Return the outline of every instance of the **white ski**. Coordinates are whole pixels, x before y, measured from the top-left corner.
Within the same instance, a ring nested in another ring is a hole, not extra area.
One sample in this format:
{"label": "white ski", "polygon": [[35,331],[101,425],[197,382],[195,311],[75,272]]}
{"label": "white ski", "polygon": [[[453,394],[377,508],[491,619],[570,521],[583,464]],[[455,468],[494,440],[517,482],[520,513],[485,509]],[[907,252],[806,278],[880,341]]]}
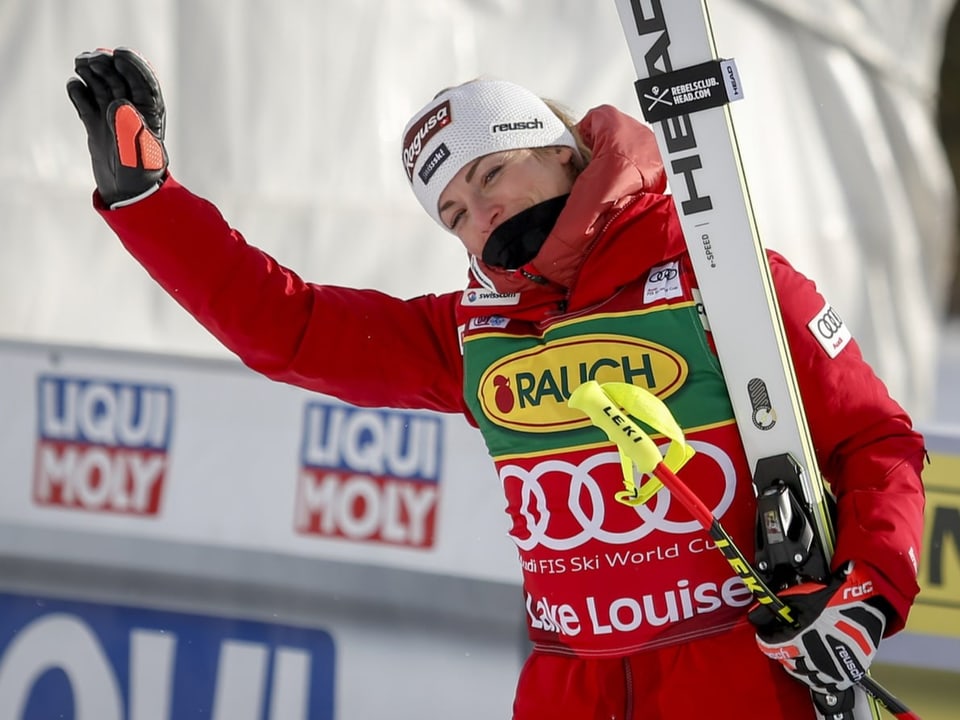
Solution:
{"label": "white ski", "polygon": [[[764,249],[755,224],[728,103],[743,96],[735,64],[717,57],[706,1],[698,0],[615,0],[637,75],[637,93],[644,116],[655,132],[700,288],[701,296],[758,493],[762,513],[765,501],[773,512],[789,499],[779,498],[766,481],[794,474],[793,490],[802,502],[815,537],[817,558],[809,558],[814,576],[827,573],[834,546],[834,533],[824,484],[816,461]],[[834,707],[816,707],[820,717],[832,720],[862,720],[879,717],[878,704],[859,687],[840,704],[853,704],[853,709],[838,712],[839,699],[833,698]],[[767,569],[757,554],[759,570]]]}

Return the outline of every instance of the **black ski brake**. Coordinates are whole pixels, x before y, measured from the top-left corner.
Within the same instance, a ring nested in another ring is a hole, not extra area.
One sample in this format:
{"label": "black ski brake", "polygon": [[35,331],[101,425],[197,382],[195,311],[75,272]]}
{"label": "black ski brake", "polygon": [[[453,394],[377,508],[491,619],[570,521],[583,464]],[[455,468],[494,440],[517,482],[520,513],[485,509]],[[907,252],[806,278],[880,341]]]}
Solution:
{"label": "black ski brake", "polygon": [[[828,553],[813,523],[812,515],[815,510],[806,502],[803,486],[806,481],[801,467],[789,454],[783,454],[760,459],[757,463],[753,482],[757,493],[756,553],[755,567],[762,578],[775,593],[803,582],[827,583],[830,579],[831,571]],[[810,694],[821,715],[828,720],[852,720],[855,694],[852,688],[837,695]],[[832,494],[825,493],[833,526],[836,519],[836,504]]]}
{"label": "black ski brake", "polygon": [[[828,555],[810,517],[814,511],[805,500],[803,485],[805,481],[802,468],[789,454],[784,454],[760,459],[757,463],[754,478],[754,485],[757,493],[756,566],[762,577],[775,592],[803,582],[816,582],[826,584],[831,576]],[[831,515],[836,507],[829,494]]]}

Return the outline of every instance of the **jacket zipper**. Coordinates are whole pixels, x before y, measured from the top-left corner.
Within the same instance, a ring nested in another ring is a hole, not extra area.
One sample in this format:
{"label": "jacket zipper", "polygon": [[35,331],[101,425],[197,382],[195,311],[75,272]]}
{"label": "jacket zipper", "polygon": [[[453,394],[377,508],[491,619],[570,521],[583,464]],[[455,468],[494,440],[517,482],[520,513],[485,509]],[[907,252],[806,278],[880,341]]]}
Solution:
{"label": "jacket zipper", "polygon": [[[588,255],[599,240],[608,230],[614,222],[645,193],[641,193],[633,196],[608,219],[600,231],[594,235],[593,239],[587,247],[583,251],[582,256]],[[564,309],[569,304],[569,300],[571,289],[568,287],[565,299],[563,302]]]}

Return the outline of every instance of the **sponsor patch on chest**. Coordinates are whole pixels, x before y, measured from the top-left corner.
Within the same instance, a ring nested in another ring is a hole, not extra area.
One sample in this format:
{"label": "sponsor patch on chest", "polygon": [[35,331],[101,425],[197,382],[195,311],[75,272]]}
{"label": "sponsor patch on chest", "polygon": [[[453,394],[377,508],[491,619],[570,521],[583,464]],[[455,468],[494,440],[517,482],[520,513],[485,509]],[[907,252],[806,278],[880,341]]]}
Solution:
{"label": "sponsor patch on chest", "polygon": [[835,358],[852,339],[851,333],[838,314],[829,303],[825,303],[823,307],[807,325],[812,334],[830,357]]}
{"label": "sponsor patch on chest", "polygon": [[510,321],[509,318],[496,315],[491,315],[472,318],[468,324],[468,329],[472,330],[488,328],[501,329],[506,328]]}
{"label": "sponsor patch on chest", "polygon": [[479,288],[470,288],[463,291],[461,303],[465,306],[513,306],[518,304],[520,300],[520,293],[500,293],[496,291]]}
{"label": "sponsor patch on chest", "polygon": [[679,297],[683,296],[683,289],[680,279],[679,261],[673,261],[652,268],[649,272],[644,288],[644,295],[643,300],[644,304],[649,304],[657,301]]}

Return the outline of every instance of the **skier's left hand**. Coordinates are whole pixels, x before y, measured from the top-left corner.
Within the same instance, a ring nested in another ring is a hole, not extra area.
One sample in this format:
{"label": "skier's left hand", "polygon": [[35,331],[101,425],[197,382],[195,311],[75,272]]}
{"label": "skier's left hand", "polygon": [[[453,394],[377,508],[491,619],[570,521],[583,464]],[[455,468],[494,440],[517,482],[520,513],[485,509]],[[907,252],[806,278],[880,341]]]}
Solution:
{"label": "skier's left hand", "polygon": [[870,575],[852,562],[846,562],[827,586],[805,582],[778,594],[794,612],[801,627],[791,628],[779,623],[768,623],[769,615],[763,608],[756,607],[750,611],[750,619],[759,624],[756,639],[761,651],[784,667],[788,673],[817,692],[835,694],[859,682],[865,675],[875,655],[886,625],[886,617],[882,609],[886,602],[876,591]]}

